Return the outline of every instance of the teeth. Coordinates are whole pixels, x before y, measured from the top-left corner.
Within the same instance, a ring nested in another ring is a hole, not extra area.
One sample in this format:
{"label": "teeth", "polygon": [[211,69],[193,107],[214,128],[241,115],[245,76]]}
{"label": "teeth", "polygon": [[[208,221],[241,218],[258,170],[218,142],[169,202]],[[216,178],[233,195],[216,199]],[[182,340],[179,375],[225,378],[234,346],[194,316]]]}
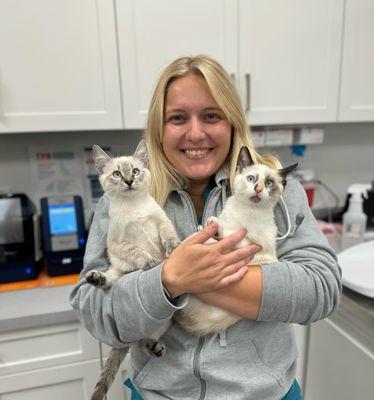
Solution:
{"label": "teeth", "polygon": [[199,149],[197,150],[185,150],[185,153],[190,157],[195,158],[199,158],[205,155],[209,152],[209,149]]}

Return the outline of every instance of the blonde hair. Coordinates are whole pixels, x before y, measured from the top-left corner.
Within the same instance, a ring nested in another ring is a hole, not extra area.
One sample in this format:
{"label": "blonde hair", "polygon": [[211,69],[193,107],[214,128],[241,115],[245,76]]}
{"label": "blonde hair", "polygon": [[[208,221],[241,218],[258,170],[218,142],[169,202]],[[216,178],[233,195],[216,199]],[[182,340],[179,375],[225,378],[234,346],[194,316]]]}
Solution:
{"label": "blonde hair", "polygon": [[149,165],[152,177],[151,194],[161,206],[163,206],[171,189],[175,187],[184,187],[188,186],[188,180],[177,171],[166,158],[162,147],[164,124],[164,109],[168,87],[175,80],[190,74],[196,74],[202,76],[206,81],[214,99],[225,115],[231,127],[232,137],[230,152],[224,166],[228,171],[231,183],[235,175],[237,159],[242,145],[247,145],[255,163],[263,163],[272,168],[280,168],[280,163],[273,155],[261,156],[255,150],[240,98],[231,78],[220,64],[206,55],[199,55],[194,57],[184,57],[176,59],[165,68],[161,75],[154,92],[150,105],[145,136],[149,158]]}

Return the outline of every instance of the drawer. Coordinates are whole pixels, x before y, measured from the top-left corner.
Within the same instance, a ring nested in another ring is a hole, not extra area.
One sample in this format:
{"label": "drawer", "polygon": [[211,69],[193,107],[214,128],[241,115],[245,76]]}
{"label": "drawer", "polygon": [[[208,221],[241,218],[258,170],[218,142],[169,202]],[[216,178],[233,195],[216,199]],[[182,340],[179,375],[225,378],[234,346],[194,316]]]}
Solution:
{"label": "drawer", "polygon": [[0,333],[0,376],[40,368],[42,368],[100,358],[100,351],[99,344],[86,330],[79,322],[73,322],[61,324]]}
{"label": "drawer", "polygon": [[93,360],[72,364],[58,366],[15,374],[0,377],[0,396],[1,400],[48,400],[52,399],[57,400],[89,400],[98,377],[100,373],[100,364],[99,360]]}

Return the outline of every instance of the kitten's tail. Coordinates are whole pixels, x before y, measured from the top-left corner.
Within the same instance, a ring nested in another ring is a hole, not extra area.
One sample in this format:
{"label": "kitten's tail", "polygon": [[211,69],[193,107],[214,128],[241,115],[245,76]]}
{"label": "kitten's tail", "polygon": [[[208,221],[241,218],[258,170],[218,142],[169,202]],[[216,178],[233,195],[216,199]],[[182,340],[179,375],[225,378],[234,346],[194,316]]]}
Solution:
{"label": "kitten's tail", "polygon": [[103,400],[105,397],[119,369],[120,365],[128,352],[129,347],[119,349],[112,349],[107,360],[99,377],[99,379],[96,385],[93,393],[90,400]]}

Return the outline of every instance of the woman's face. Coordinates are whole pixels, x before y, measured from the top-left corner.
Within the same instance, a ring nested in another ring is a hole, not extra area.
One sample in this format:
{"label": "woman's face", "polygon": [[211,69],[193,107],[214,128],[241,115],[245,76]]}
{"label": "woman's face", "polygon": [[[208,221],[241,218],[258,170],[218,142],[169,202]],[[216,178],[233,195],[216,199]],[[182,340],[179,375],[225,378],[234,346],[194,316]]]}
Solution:
{"label": "woman's face", "polygon": [[168,160],[176,169],[180,173],[192,182],[199,183],[207,182],[212,175],[219,169],[226,159],[229,153],[231,138],[231,128],[224,114],[213,98],[205,79],[200,75],[190,74],[172,82],[168,89],[165,104],[165,120],[163,138],[163,150]]}

